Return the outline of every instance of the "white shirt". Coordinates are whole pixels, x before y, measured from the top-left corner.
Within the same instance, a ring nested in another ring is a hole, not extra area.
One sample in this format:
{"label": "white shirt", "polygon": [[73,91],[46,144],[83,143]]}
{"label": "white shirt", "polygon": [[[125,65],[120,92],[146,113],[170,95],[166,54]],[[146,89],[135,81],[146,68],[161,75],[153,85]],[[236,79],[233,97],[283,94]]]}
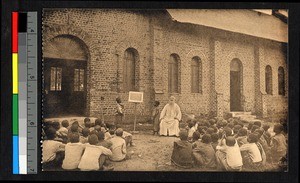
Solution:
{"label": "white shirt", "polygon": [[189,138],[193,137],[193,134],[196,130],[195,126],[194,126],[188,130],[188,136]]}
{"label": "white shirt", "polygon": [[99,170],[99,161],[98,161],[101,154],[108,155],[108,156],[112,155],[112,152],[108,149],[102,146],[98,146],[94,145],[86,144],[86,147],[83,155],[78,166],[78,168],[84,171],[95,170]]}
{"label": "white shirt", "polygon": [[65,147],[65,157],[63,161],[62,168],[65,169],[69,170],[78,168],[78,166],[80,162],[83,152],[85,148],[85,145],[79,142],[80,143],[67,143]]}
{"label": "white shirt", "polygon": [[114,137],[110,139],[110,140],[112,144],[111,148],[112,152],[112,156],[109,158],[113,161],[119,161],[123,160],[126,156],[126,144],[125,140],[121,137],[117,136],[114,136]]}
{"label": "white shirt", "polygon": [[58,131],[59,135],[66,136],[67,136],[68,132],[68,129],[64,127],[60,127],[60,129]]}
{"label": "white shirt", "polygon": [[56,157],[56,152],[60,151],[64,151],[63,150],[64,145],[60,142],[52,140],[44,140],[42,146],[43,151],[42,155],[43,153],[42,161],[45,162],[49,162],[55,159]]}
{"label": "white shirt", "polygon": [[227,146],[226,144],[222,146],[217,146],[216,149],[219,150],[220,150],[226,153],[226,159],[227,163],[231,168],[235,168],[243,165],[242,158],[239,146],[238,145],[236,141],[234,146]]}
{"label": "white shirt", "polygon": [[263,161],[262,160],[261,154],[259,150],[257,145],[254,143],[247,143],[249,144],[244,144],[240,147],[240,151],[247,151],[249,154],[251,159],[254,163],[259,162]]}
{"label": "white shirt", "polygon": [[177,118],[179,122],[181,119],[182,115],[179,105],[175,103],[174,105],[166,104],[161,112],[160,116],[160,120],[163,119],[165,119],[167,121],[174,120],[174,118]]}

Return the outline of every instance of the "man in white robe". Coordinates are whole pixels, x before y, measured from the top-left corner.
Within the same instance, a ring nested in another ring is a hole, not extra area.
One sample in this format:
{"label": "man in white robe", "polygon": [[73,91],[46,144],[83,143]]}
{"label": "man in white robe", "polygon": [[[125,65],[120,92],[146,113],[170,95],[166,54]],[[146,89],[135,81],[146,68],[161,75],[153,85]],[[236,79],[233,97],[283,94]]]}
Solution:
{"label": "man in white robe", "polygon": [[179,125],[179,121],[180,121],[182,116],[180,108],[175,102],[175,97],[173,96],[171,96],[168,104],[166,104],[161,112],[160,117],[160,130],[159,134],[161,135],[168,136],[166,135],[173,136],[179,136],[179,130],[180,132]]}

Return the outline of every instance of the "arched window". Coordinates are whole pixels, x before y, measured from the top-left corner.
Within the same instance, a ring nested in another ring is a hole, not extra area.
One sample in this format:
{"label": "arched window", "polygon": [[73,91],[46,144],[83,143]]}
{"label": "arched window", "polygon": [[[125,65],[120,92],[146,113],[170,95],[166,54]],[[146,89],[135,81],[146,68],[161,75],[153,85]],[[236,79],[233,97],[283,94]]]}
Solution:
{"label": "arched window", "polygon": [[170,57],[168,64],[168,87],[169,93],[178,93],[179,91],[179,56],[175,54],[171,54]]}
{"label": "arched window", "polygon": [[272,95],[273,91],[272,90],[273,87],[272,82],[272,69],[270,65],[267,65],[265,69],[265,81],[266,93]]}
{"label": "arched window", "polygon": [[135,49],[131,48],[127,48],[124,54],[124,59],[123,78],[123,87],[124,91],[135,91],[136,89],[136,62],[138,57],[138,53]]}
{"label": "arched window", "polygon": [[201,59],[198,57],[196,56],[192,58],[191,63],[191,92],[194,93],[201,93],[201,75],[202,77],[201,68]]}
{"label": "arched window", "polygon": [[278,94],[281,95],[285,95],[285,80],[284,71],[283,67],[279,67],[278,70]]}

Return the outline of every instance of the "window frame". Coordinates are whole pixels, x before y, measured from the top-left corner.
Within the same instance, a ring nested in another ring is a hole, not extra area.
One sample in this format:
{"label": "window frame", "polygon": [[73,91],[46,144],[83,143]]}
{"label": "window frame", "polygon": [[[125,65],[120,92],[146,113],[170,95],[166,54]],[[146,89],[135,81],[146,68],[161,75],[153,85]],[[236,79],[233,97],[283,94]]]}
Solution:
{"label": "window frame", "polygon": [[267,95],[273,95],[273,78],[272,67],[269,65],[268,64],[265,68],[265,91]]}
{"label": "window frame", "polygon": [[[50,67],[50,86],[49,91],[54,92],[61,92],[62,90],[62,74],[63,70],[62,67]],[[53,82],[52,77],[53,77],[52,72],[53,74],[52,69],[54,69],[54,90],[52,87],[53,83],[51,82]],[[60,74],[59,76],[61,77],[58,77],[58,73],[59,74],[58,70],[60,70]],[[58,83],[58,78],[60,78],[60,83]]]}
{"label": "window frame", "polygon": [[[191,60],[191,93],[198,94],[202,94],[202,65],[201,58],[197,56],[194,56]],[[194,69],[196,66],[196,73],[194,73]],[[196,79],[194,78],[195,76],[197,77]],[[196,82],[196,86],[194,85]],[[198,80],[195,82],[193,81]]]}
{"label": "window frame", "polygon": [[278,71],[278,95],[283,96],[287,95],[286,94],[285,79],[285,72],[283,67],[281,66],[279,66]]}
{"label": "window frame", "polygon": [[[81,68],[74,68],[74,74],[73,87],[73,91],[76,92],[84,92],[85,90],[85,69]],[[81,83],[84,86],[82,87],[81,88]],[[76,70],[78,70],[77,73],[76,75]],[[77,84],[76,82],[77,80]],[[76,78],[78,79],[75,79]]]}
{"label": "window frame", "polygon": [[[179,93],[180,89],[179,88],[179,82],[180,76],[179,67],[179,56],[176,54],[171,54],[169,58],[168,65],[168,92],[171,93]],[[176,77],[173,77],[174,76]]]}

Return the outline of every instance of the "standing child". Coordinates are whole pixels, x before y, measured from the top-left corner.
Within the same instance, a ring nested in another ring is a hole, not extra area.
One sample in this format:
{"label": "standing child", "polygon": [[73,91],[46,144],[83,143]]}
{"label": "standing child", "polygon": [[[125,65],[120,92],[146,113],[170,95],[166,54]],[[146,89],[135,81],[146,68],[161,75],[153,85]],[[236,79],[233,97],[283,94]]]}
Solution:
{"label": "standing child", "polygon": [[159,132],[159,127],[160,123],[159,119],[160,115],[159,117],[160,113],[159,108],[160,103],[159,101],[155,101],[154,103],[154,107],[152,111],[151,121],[153,122],[153,135],[157,134],[158,136],[159,134],[158,135]]}
{"label": "standing child", "polygon": [[124,105],[123,105],[121,100],[118,96],[116,99],[116,107],[115,122],[115,126],[119,127],[118,126],[118,124],[122,124],[124,113]]}
{"label": "standing child", "polygon": [[78,168],[83,152],[85,148],[85,146],[81,143],[79,141],[79,135],[78,133],[74,133],[70,135],[70,143],[67,143],[65,147],[65,157],[63,161],[62,168],[66,170],[72,170]]}

